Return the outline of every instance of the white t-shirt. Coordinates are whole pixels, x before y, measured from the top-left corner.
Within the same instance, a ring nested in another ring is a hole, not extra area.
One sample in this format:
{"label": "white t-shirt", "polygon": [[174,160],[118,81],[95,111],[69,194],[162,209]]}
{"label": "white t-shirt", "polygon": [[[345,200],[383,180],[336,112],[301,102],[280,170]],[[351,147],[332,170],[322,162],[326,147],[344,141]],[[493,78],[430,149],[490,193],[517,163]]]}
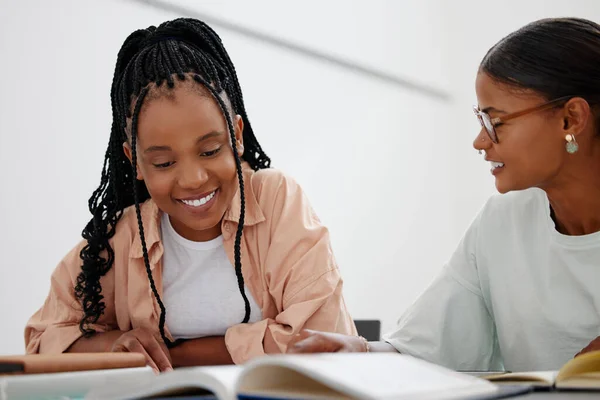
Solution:
{"label": "white t-shirt", "polygon": [[560,234],[555,228],[546,194],[537,188],[491,198],[470,227],[443,272],[401,318],[396,331],[385,336],[385,340],[402,352],[458,370],[495,370],[504,368],[511,371],[540,370],[556,370],[600,334],[600,232],[582,236],[568,236]]}
{"label": "white t-shirt", "polygon": [[[240,292],[234,268],[228,258],[224,248],[222,235],[208,242],[196,242],[185,239],[174,230],[167,214],[163,213],[161,221],[161,233],[164,252],[162,261],[163,275],[163,293],[162,297],[166,310],[166,325],[174,339],[186,339],[210,336],[223,336],[228,328],[242,322],[245,314],[244,300]],[[250,323],[260,321],[262,317],[262,311],[246,286],[245,291],[251,306]]]}

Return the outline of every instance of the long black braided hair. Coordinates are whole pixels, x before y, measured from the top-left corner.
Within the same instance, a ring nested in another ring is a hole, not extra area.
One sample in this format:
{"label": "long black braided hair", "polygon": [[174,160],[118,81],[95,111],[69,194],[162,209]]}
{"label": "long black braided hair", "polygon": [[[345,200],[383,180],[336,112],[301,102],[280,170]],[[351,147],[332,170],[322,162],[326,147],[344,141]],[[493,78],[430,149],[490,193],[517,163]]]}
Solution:
{"label": "long black braided hair", "polygon": [[[105,309],[100,280],[112,267],[114,260],[114,251],[108,241],[114,236],[116,226],[125,208],[135,204],[144,261],[152,291],[161,310],[159,328],[162,338],[169,347],[175,345],[165,335],[164,329],[166,313],[152,276],[139,205],[151,197],[143,181],[137,180],[136,147],[138,119],[142,105],[152,86],[158,88],[165,83],[169,89],[174,88],[176,79],[182,81],[189,79],[202,86],[218,104],[227,122],[235,159],[241,198],[240,217],[235,239],[234,250],[235,270],[241,294],[245,304],[245,316],[242,322],[248,322],[250,314],[250,304],[245,293],[241,265],[240,245],[245,214],[244,185],[242,174],[242,158],[255,170],[270,167],[270,160],[258,143],[246,114],[241,90],[234,67],[218,35],[204,23],[196,19],[181,18],[134,32],[126,39],[118,54],[111,90],[111,100],[113,117],[110,140],[105,155],[100,184],[89,199],[89,209],[93,216],[84,229],[82,235],[87,243],[80,253],[83,263],[75,288],[76,297],[81,301],[84,314],[80,322],[80,330],[86,337],[96,333],[89,325],[97,322]],[[232,118],[229,108],[243,118],[243,139],[245,150],[241,160],[238,154]],[[126,133],[127,121],[131,121],[130,132],[132,155],[131,163],[124,153],[122,145],[128,139]],[[229,100],[230,108],[223,100],[223,92]]]}

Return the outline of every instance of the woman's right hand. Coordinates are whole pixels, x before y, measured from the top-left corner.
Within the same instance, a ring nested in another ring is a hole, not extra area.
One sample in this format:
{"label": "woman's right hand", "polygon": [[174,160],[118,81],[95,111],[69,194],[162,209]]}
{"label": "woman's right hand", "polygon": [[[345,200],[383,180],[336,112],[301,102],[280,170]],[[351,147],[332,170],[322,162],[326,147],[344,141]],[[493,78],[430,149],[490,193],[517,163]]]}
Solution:
{"label": "woman's right hand", "polygon": [[112,344],[111,352],[134,352],[144,354],[147,364],[157,373],[170,371],[173,369],[169,351],[164,342],[158,340],[149,330],[142,328],[138,328],[125,332]]}
{"label": "woman's right hand", "polygon": [[316,353],[339,352],[368,352],[368,347],[366,341],[362,338],[358,336],[352,336],[335,333],[322,332],[311,330],[303,330],[288,343],[287,353]]}

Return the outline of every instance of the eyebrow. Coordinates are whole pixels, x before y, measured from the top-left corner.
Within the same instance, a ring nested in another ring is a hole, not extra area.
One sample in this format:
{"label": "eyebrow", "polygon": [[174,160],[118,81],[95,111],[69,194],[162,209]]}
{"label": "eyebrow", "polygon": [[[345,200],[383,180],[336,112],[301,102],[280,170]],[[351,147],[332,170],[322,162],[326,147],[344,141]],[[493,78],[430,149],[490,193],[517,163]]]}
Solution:
{"label": "eyebrow", "polygon": [[487,107],[481,110],[481,111],[485,113],[489,113],[491,111],[502,114],[504,114],[507,112],[498,109],[494,107]]}
{"label": "eyebrow", "polygon": [[[199,137],[196,141],[196,145],[203,141],[210,138],[222,136],[224,133],[220,131],[213,131]],[[146,154],[154,152],[167,151],[171,151],[172,149],[168,146],[151,146],[144,150],[144,154]]]}

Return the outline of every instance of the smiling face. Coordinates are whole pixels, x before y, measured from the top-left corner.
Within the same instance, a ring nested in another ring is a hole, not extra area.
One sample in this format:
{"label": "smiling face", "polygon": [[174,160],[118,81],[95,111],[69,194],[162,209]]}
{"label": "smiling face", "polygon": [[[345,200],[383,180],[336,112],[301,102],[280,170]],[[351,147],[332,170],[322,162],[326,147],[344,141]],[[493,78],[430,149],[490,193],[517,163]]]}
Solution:
{"label": "smiling face", "polygon": [[[200,88],[196,83],[187,80],[183,82],[177,81],[175,89],[153,88],[144,102],[139,118],[136,148],[138,179],[144,181],[152,199],[163,212],[169,215],[173,227],[181,236],[194,241],[207,241],[215,238],[221,234],[221,221],[238,189],[236,164],[225,117],[217,103],[204,88]],[[233,120],[239,156],[243,151],[242,133],[243,127],[242,118],[238,115]],[[131,146],[125,142],[124,151],[131,161]]]}
{"label": "smiling face", "polygon": [[[491,161],[491,169],[496,181],[496,188],[501,193],[535,187],[543,188],[551,184],[558,176],[569,154],[565,150],[565,134],[569,132],[563,109],[559,107],[550,110],[535,112],[507,121],[495,128],[498,138],[498,143],[493,143],[483,127],[474,141],[474,148],[485,151],[487,161]],[[532,92],[516,92],[515,89],[494,80],[483,71],[477,75],[476,88],[479,109],[485,111],[493,118],[534,107],[547,102],[545,98]]]}

